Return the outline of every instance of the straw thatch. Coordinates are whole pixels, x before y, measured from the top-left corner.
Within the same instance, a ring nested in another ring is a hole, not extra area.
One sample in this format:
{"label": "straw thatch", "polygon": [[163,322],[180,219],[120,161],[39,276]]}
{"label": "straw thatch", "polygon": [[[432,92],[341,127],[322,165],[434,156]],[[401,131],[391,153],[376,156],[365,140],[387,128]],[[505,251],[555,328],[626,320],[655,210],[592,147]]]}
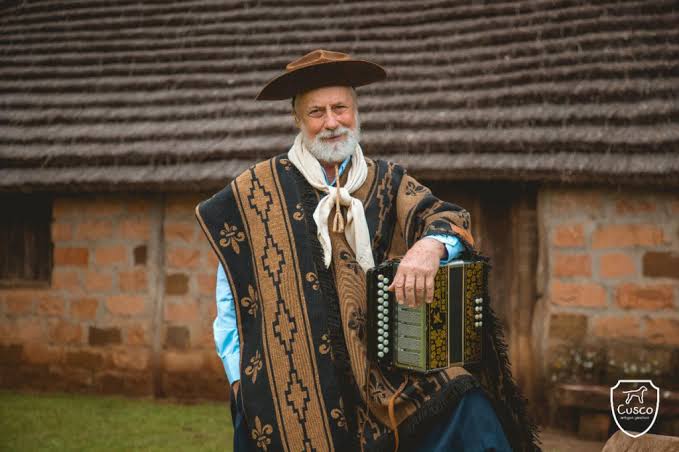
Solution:
{"label": "straw thatch", "polygon": [[387,82],[358,89],[366,153],[402,162],[413,172],[436,178],[659,184],[679,187],[679,6],[675,0],[610,1],[455,1],[393,2],[367,1],[315,4],[305,0],[285,2],[155,1],[67,1],[0,2],[0,190],[109,189],[185,190],[218,188],[253,162],[286,151],[294,132],[287,102],[254,102],[254,96],[287,62],[317,47],[339,50],[383,64],[390,74]]}

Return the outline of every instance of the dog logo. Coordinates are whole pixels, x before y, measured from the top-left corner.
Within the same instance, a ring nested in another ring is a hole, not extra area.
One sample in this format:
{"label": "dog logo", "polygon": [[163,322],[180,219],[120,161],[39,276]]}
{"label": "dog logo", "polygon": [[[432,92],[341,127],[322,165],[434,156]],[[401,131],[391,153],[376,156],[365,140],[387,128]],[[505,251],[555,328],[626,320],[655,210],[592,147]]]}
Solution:
{"label": "dog logo", "polygon": [[660,390],[651,380],[619,380],[615,386],[610,389],[611,410],[615,421],[619,429],[632,438],[636,438],[648,432],[652,427],[656,420],[659,408]]}

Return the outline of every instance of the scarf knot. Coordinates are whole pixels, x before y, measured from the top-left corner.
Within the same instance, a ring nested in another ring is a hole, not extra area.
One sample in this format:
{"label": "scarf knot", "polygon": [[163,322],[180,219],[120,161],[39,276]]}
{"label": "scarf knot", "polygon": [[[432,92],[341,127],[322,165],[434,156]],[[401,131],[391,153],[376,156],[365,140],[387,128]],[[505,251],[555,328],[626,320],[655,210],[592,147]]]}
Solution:
{"label": "scarf knot", "polygon": [[[302,143],[302,133],[296,137],[293,145],[288,153],[288,157],[305,178],[310,185],[326,194],[320,201],[313,214],[314,220],[317,226],[317,236],[324,253],[324,265],[329,268],[332,258],[332,247],[328,227],[328,218],[333,208],[337,208],[333,224],[333,231],[339,233],[344,232],[347,242],[356,255],[356,260],[365,272],[374,266],[369,232],[362,202],[350,195],[363,185],[367,177],[367,165],[361,148],[358,144],[352,155],[352,163],[350,167],[346,184],[340,188],[339,183],[339,172],[336,171],[337,188],[326,185],[323,170],[320,163],[305,147]],[[345,223],[342,217],[340,206],[347,207],[347,218]]]}

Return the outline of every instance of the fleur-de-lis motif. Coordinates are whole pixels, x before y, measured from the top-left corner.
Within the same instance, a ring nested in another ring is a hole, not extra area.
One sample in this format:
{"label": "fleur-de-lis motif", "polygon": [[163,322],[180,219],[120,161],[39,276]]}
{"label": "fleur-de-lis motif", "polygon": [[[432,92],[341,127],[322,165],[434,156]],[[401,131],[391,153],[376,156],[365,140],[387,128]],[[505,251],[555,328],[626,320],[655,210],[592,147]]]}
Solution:
{"label": "fleur-de-lis motif", "polygon": [[331,358],[334,359],[333,352],[329,335],[330,334],[326,333],[322,335],[321,339],[321,343],[319,347],[319,352],[324,355],[330,353]]}
{"label": "fleur-de-lis motif", "polygon": [[313,290],[319,290],[320,286],[319,279],[318,281],[318,276],[313,272],[308,272],[305,277],[307,281],[311,283],[311,286]]}
{"label": "fleur-de-lis motif", "polygon": [[261,358],[259,351],[257,350],[254,356],[250,358],[249,365],[246,367],[245,372],[247,376],[251,376],[253,385],[255,383],[258,373],[261,369],[263,364]]}
{"label": "fleur-de-lis motif", "polygon": [[413,181],[409,181],[407,182],[406,191],[406,195],[409,196],[414,196],[420,193],[428,191],[427,190],[427,188],[421,185],[417,184],[416,185]]}
{"label": "fleur-de-lis motif", "polygon": [[224,225],[224,229],[220,230],[220,236],[222,237],[219,242],[220,246],[224,248],[231,246],[236,254],[240,254],[240,246],[237,244],[245,239],[245,235],[242,231],[238,231],[238,228],[235,226],[231,226],[225,222]]}
{"label": "fleur-de-lis motif", "polygon": [[351,269],[354,273],[358,275],[359,273],[360,267],[357,261],[353,258],[352,257],[350,253],[346,251],[341,251],[339,255],[340,259],[346,263],[347,267]]}
{"label": "fleur-de-lis motif", "polygon": [[279,161],[286,171],[290,171],[292,169],[292,165],[290,161],[290,160],[283,158],[282,157]]}
{"label": "fleur-de-lis motif", "polygon": [[356,331],[358,336],[359,340],[363,341],[364,336],[365,332],[365,316],[360,307],[356,307],[356,309],[350,312],[350,318],[348,322],[348,327],[351,329]]}
{"label": "fleur-de-lis motif", "polygon": [[241,304],[243,307],[248,309],[248,313],[256,318],[258,307],[258,300],[257,295],[252,285],[248,285],[248,292],[249,296],[241,298]]}
{"label": "fleur-de-lis motif", "polygon": [[297,203],[295,207],[296,211],[293,214],[293,218],[298,221],[300,221],[304,219],[304,211],[301,203]]}
{"label": "fleur-de-lis motif", "polygon": [[386,398],[385,393],[385,389],[383,385],[378,381],[374,373],[371,373],[370,377],[369,386],[369,392],[372,399],[376,401],[381,402]]}
{"label": "fleur-de-lis motif", "polygon": [[343,428],[346,431],[348,431],[348,428],[345,416],[344,414],[343,399],[340,398],[340,408],[335,408],[331,410],[331,414],[332,418],[336,421],[339,428]]}
{"label": "fleur-de-lis motif", "polygon": [[271,443],[271,439],[270,437],[273,432],[273,427],[269,424],[262,425],[261,419],[257,416],[255,418],[255,427],[251,433],[252,439],[256,441],[257,447],[266,451]]}

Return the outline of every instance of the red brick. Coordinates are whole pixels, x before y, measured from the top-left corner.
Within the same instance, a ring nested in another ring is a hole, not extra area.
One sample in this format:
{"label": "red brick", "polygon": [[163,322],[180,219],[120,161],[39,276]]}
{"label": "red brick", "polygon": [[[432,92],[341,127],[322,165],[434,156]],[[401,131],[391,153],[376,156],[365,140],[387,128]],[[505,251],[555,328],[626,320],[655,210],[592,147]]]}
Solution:
{"label": "red brick", "polygon": [[207,249],[205,253],[204,252],[203,262],[204,268],[211,270],[214,269],[216,272],[217,266],[218,268],[219,261],[212,249]]}
{"label": "red brick", "polygon": [[113,365],[119,368],[140,371],[147,369],[150,361],[150,351],[147,349],[125,347],[114,350],[112,354]]}
{"label": "red brick", "polygon": [[108,196],[86,199],[83,203],[83,213],[84,213],[93,217],[101,217],[107,219],[122,214],[125,210],[125,203],[120,199],[118,199],[118,195],[111,195],[113,196]]}
{"label": "red brick", "polygon": [[661,245],[664,241],[664,234],[662,228],[651,224],[628,224],[624,225],[609,225],[600,227],[594,232],[593,237],[592,245],[594,249],[609,248],[617,248],[637,246],[654,246]]}
{"label": "red brick", "polygon": [[43,342],[47,337],[46,331],[43,322],[37,318],[18,318],[11,322],[3,321],[6,327],[5,334],[9,334],[11,341],[24,343],[31,342]]}
{"label": "red brick", "polygon": [[166,275],[165,288],[166,294],[171,295],[182,295],[188,293],[188,276],[185,274],[172,274]]}
{"label": "red brick", "polygon": [[557,313],[550,316],[549,333],[549,338],[563,340],[571,342],[580,342],[587,332],[587,316],[583,314]]}
{"label": "red brick", "polygon": [[113,278],[111,273],[106,271],[96,270],[85,272],[85,286],[89,292],[108,292],[112,290],[113,284]]}
{"label": "red brick", "polygon": [[212,273],[199,273],[197,276],[198,288],[199,294],[207,296],[214,296],[216,288],[216,274]]}
{"label": "red brick", "polygon": [[79,324],[68,322],[60,319],[50,323],[50,339],[55,342],[61,344],[76,344],[82,342],[82,330]]}
{"label": "red brick", "polygon": [[592,329],[594,334],[599,337],[620,339],[627,338],[639,338],[641,335],[640,331],[641,323],[638,317],[634,316],[626,316],[607,315],[592,319]]}
{"label": "red brick", "polygon": [[80,299],[71,301],[70,313],[73,318],[79,320],[95,320],[98,308],[98,303],[97,299],[87,298]]}
{"label": "red brick", "polygon": [[143,297],[130,295],[118,295],[107,298],[106,302],[106,306],[109,312],[115,315],[126,316],[138,315],[144,312],[145,306],[145,301]]}
{"label": "red brick", "polygon": [[23,344],[23,354],[26,361],[33,364],[56,364],[61,361],[63,354],[62,349],[58,347],[49,346],[43,343],[37,342],[32,342]]}
{"label": "red brick", "polygon": [[554,246],[561,247],[583,247],[585,243],[584,225],[580,224],[573,225],[564,225],[555,227],[552,242]]}
{"label": "red brick", "polygon": [[617,304],[621,307],[627,309],[646,309],[655,310],[673,307],[674,299],[674,287],[668,284],[662,285],[649,285],[623,284],[618,287],[616,293]]}
{"label": "red brick", "polygon": [[204,364],[204,352],[178,351],[165,351],[163,354],[163,361],[164,367],[168,372],[190,373],[197,372],[201,370]]}
{"label": "red brick", "polygon": [[54,222],[51,226],[51,236],[53,242],[67,241],[72,240],[72,232],[73,228],[70,223],[58,222]]}
{"label": "red brick", "polygon": [[52,289],[61,290],[72,292],[82,292],[82,287],[77,271],[59,268],[55,268],[52,273]]}
{"label": "red brick", "polygon": [[102,240],[111,237],[113,229],[110,220],[105,219],[103,220],[86,220],[77,225],[75,237],[79,240]]}
{"label": "red brick", "polygon": [[45,295],[45,291],[38,291],[30,289],[17,289],[5,292],[5,313],[13,315],[22,315],[31,314],[33,311],[34,302]]}
{"label": "red brick", "polygon": [[134,324],[127,327],[126,343],[130,345],[148,345],[146,330],[145,326],[141,324]]}
{"label": "red brick", "polygon": [[650,199],[640,199],[627,198],[616,201],[616,213],[622,215],[632,214],[649,213],[655,212],[657,209],[657,203]]}
{"label": "red brick", "polygon": [[554,276],[567,277],[571,277],[582,276],[586,277],[591,276],[591,259],[589,255],[581,254],[556,254],[554,257],[553,270]]}
{"label": "red brick", "polygon": [[133,214],[140,215],[138,214],[148,215],[149,212],[153,204],[152,200],[136,197],[132,199],[126,200],[125,199],[125,203],[128,213]]}
{"label": "red brick", "polygon": [[87,248],[61,247],[56,247],[54,250],[54,264],[64,266],[88,266],[89,252]]}
{"label": "red brick", "polygon": [[37,305],[37,311],[38,315],[45,316],[63,316],[65,309],[65,303],[63,299],[57,297],[49,296],[45,296],[41,299],[40,299]]}
{"label": "red brick", "polygon": [[606,290],[600,285],[592,283],[565,283],[558,281],[553,281],[551,285],[551,296],[552,302],[558,305],[569,306],[596,307],[602,307],[606,306]]}
{"label": "red brick", "polygon": [[636,272],[636,268],[634,260],[630,255],[622,253],[611,253],[602,255],[599,260],[599,273],[601,277],[610,278],[620,278],[634,275]]}
{"label": "red brick", "polygon": [[95,251],[95,262],[99,265],[109,265],[114,264],[125,263],[127,256],[127,250],[125,246],[121,245],[110,245],[108,246],[104,246],[98,247]]}
{"label": "red brick", "polygon": [[172,322],[182,323],[196,321],[199,317],[199,304],[194,301],[184,301],[176,303],[167,303],[165,306],[165,320]]}
{"label": "red brick", "polygon": [[167,255],[167,264],[169,268],[176,268],[180,269],[189,268],[198,268],[200,265],[200,251],[192,248],[173,248],[168,250]]}
{"label": "red brick", "polygon": [[127,271],[118,273],[119,281],[119,287],[122,292],[145,292],[148,288],[147,272],[144,270],[135,270],[133,271]]}
{"label": "red brick", "polygon": [[141,219],[129,218],[121,221],[119,230],[122,237],[127,239],[136,240],[147,240],[150,236],[150,222],[146,219]]}
{"label": "red brick", "polygon": [[196,229],[192,223],[181,221],[167,221],[164,226],[165,239],[170,243],[192,243],[196,234]]}
{"label": "red brick", "polygon": [[575,214],[585,213],[592,215],[600,215],[603,207],[601,193],[595,190],[577,190],[566,189],[558,191],[553,191],[550,201],[550,209],[553,214],[557,216],[562,216],[569,217]]}
{"label": "red brick", "polygon": [[646,323],[647,340],[653,344],[657,344],[675,346],[679,346],[679,319],[647,318]]}
{"label": "red brick", "polygon": [[667,252],[646,252],[642,258],[643,275],[648,277],[663,278],[670,278],[679,279],[679,254]]}
{"label": "red brick", "polygon": [[166,214],[167,218],[178,217],[183,219],[190,218],[194,215],[195,208],[198,203],[208,196],[201,194],[193,194],[189,195],[177,195],[168,198],[166,205]]}

